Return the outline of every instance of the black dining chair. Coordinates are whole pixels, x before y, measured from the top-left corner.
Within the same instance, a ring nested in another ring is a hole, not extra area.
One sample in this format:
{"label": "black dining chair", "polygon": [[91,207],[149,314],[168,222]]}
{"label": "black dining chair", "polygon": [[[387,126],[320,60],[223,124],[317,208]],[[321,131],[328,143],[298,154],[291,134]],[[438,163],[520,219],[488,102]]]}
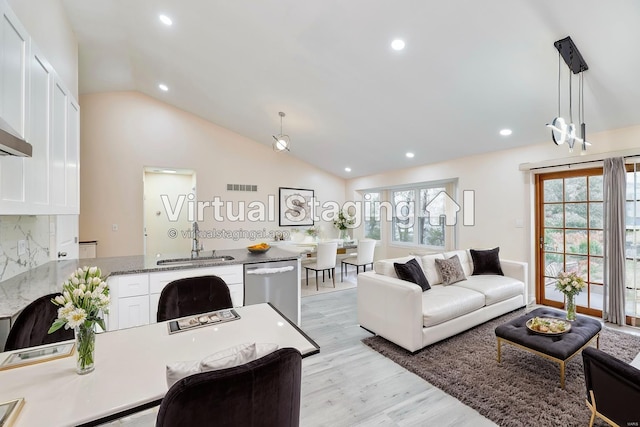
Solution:
{"label": "black dining chair", "polygon": [[233,307],[229,289],[225,281],[219,277],[212,275],[179,279],[169,283],[163,289],[159,298],[157,316],[157,321],[160,322],[172,319],[229,308]]}
{"label": "black dining chair", "polygon": [[640,420],[640,370],[629,364],[624,362],[605,352],[592,347],[587,347],[582,351],[586,390],[586,403],[591,412],[589,427],[593,426],[596,417],[604,419],[610,425],[622,426],[637,425]]}
{"label": "black dining chair", "polygon": [[269,426],[288,427],[299,427],[300,415],[301,374],[301,353],[295,348],[282,348],[263,357],[239,366],[220,370],[198,373],[181,379],[170,388],[161,402],[156,420],[156,427],[201,426],[234,427],[238,426],[247,427]]}
{"label": "black dining chair", "polygon": [[62,328],[51,334],[48,334],[48,330],[57,318],[58,307],[50,301],[61,293],[53,293],[38,298],[25,307],[20,313],[13,324],[10,330],[4,347],[4,351],[10,351],[35,346],[70,340],[74,339],[74,330]]}

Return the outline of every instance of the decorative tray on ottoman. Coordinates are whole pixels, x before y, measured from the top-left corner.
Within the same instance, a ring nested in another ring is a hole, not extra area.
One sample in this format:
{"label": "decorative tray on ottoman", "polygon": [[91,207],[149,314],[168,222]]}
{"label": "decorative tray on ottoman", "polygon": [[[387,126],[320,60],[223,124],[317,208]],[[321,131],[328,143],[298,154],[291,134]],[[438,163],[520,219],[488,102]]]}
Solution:
{"label": "decorative tray on ottoman", "polygon": [[550,317],[534,317],[526,322],[527,329],[532,332],[540,335],[553,336],[561,335],[567,333],[571,328],[571,323],[562,319]]}

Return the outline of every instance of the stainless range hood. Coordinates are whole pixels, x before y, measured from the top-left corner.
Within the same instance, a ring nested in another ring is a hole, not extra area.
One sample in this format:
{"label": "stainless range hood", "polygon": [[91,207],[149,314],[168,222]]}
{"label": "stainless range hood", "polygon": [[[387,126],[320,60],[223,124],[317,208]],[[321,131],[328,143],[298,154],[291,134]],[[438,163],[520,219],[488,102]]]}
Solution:
{"label": "stainless range hood", "polygon": [[32,146],[23,139],[17,136],[17,134],[5,120],[0,117],[0,155],[7,155],[25,157],[32,157]]}

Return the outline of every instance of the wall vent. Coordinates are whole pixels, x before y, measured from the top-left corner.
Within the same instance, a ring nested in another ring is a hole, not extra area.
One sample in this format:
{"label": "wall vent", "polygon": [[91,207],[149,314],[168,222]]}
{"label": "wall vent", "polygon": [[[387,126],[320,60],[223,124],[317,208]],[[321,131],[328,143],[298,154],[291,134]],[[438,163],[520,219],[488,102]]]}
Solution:
{"label": "wall vent", "polygon": [[253,192],[257,192],[258,190],[258,186],[256,185],[240,184],[227,184],[227,191],[240,191]]}

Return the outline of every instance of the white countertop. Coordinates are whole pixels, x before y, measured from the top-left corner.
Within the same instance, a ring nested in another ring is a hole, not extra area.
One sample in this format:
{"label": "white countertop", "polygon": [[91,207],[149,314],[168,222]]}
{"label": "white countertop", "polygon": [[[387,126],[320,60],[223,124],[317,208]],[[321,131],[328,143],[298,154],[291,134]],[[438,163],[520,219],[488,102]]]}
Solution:
{"label": "white countertop", "polygon": [[[320,348],[279,314],[268,303],[235,308],[241,319],[234,321],[168,335],[166,322],[99,334],[96,338],[95,372],[80,376],[75,373],[76,356],[0,371],[0,402],[22,398],[26,401],[14,426],[61,426],[81,424],[162,399],[167,390],[165,375],[166,364],[177,361],[198,360],[213,353],[245,342],[276,343],[281,347],[295,347],[304,355],[315,354]],[[6,359],[11,352],[0,353],[0,363]]]}

